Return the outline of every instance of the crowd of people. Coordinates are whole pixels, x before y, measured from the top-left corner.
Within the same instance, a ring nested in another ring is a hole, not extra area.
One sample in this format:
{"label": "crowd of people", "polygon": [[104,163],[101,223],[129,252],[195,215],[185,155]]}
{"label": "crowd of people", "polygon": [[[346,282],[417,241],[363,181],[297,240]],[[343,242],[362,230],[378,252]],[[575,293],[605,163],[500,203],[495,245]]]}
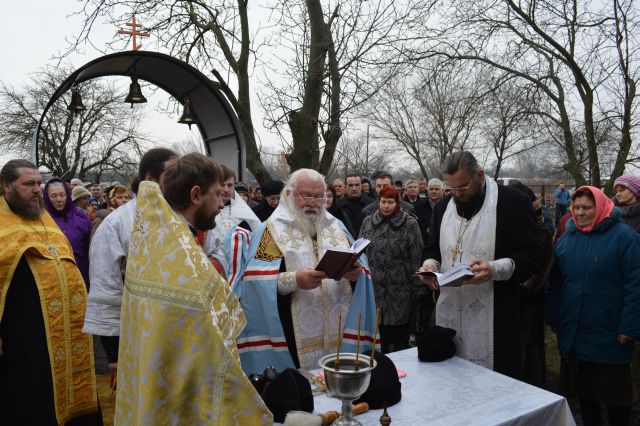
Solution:
{"label": "crowd of people", "polygon": [[[613,199],[594,186],[582,186],[571,192],[561,184],[555,193],[555,225],[542,207],[537,195],[524,184],[497,185],[469,151],[454,152],[443,162],[441,177],[398,182],[385,170],[368,177],[350,173],[330,181],[313,169],[294,170],[286,182],[275,180],[252,186],[238,181],[235,171],[199,153],[180,155],[163,147],[144,153],[133,185],[70,182],[54,177],[44,183],[36,165],[24,160],[10,160],[1,170],[0,222],[2,233],[0,272],[0,383],[0,410],[23,417],[25,424],[102,424],[96,390],[91,335],[100,337],[117,389],[116,424],[209,423],[234,416],[241,424],[264,424],[272,421],[272,412],[245,376],[263,372],[266,367],[316,369],[319,358],[335,351],[340,341],[342,351],[381,349],[382,354],[405,349],[428,338],[428,330],[436,326],[454,329],[457,356],[539,387],[545,387],[545,323],[557,334],[563,391],[578,397],[585,425],[600,424],[600,405],[606,406],[610,424],[628,424],[633,396],[630,367],[640,329],[640,178],[625,174],[615,181]],[[315,268],[327,249],[345,250],[359,237],[370,241],[364,255],[338,280]],[[444,272],[466,263],[472,274],[461,286],[440,286],[437,279],[415,274],[419,271]]]}

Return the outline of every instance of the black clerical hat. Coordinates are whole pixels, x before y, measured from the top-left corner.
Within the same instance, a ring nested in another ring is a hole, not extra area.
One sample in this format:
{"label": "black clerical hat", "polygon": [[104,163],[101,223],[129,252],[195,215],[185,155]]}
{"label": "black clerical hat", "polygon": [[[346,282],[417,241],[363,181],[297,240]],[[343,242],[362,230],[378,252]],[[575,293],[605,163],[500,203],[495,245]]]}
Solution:
{"label": "black clerical hat", "polygon": [[[379,352],[375,352],[374,358],[375,358],[377,365],[371,372],[370,384],[364,394],[353,403],[368,402],[370,409],[381,409],[386,405],[387,407],[397,404],[401,399],[401,385],[396,367],[392,360],[385,355]],[[370,356],[370,352],[365,354]]]}
{"label": "black clerical hat", "polygon": [[427,362],[437,362],[446,360],[454,356],[456,352],[456,348],[453,339],[455,337],[456,331],[452,329],[439,326],[432,326],[421,336],[417,342],[419,360]]}

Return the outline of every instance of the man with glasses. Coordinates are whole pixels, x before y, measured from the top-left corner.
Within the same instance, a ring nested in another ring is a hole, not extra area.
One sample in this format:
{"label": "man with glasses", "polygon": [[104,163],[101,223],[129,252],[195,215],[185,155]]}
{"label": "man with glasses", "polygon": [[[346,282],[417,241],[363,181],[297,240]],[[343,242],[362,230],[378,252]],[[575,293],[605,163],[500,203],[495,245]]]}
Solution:
{"label": "man with glasses", "polygon": [[300,169],[292,174],[282,192],[282,200],[271,216],[252,236],[244,267],[231,284],[241,301],[247,320],[247,326],[237,340],[242,366],[247,374],[261,372],[270,365],[280,372],[286,368],[316,369],[319,358],[337,350],[339,317],[343,326],[342,351],[355,351],[358,317],[362,313],[360,338],[361,350],[371,345],[375,320],[375,303],[370,275],[366,271],[366,261],[356,262],[341,280],[328,279],[324,272],[315,270],[316,265],[327,249],[348,249],[351,243],[343,223],[325,211],[326,187],[322,174],[310,169]]}
{"label": "man with glasses", "polygon": [[[425,250],[427,259],[421,269],[444,272],[461,263],[468,264],[474,275],[457,288],[442,286],[436,308],[436,324],[457,330],[455,341],[458,355],[468,360],[514,378],[521,377],[520,332],[519,285],[544,267],[543,251],[536,233],[536,221],[528,198],[515,189],[499,185],[492,179],[487,177],[470,151],[454,152],[444,161],[443,172],[450,193],[435,205],[428,244]],[[435,279],[421,278],[433,290],[439,289]]]}

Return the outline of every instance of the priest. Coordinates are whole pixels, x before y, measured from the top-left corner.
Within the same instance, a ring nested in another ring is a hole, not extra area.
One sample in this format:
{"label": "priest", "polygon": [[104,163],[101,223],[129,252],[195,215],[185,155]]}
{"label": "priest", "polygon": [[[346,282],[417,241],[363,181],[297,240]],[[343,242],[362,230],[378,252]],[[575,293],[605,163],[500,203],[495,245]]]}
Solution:
{"label": "priest", "polygon": [[213,229],[216,215],[222,207],[219,167],[212,159],[201,154],[192,153],[169,162],[162,177],[164,198],[157,183],[144,181],[140,185],[129,249],[122,306],[115,424],[134,425],[178,424],[183,425],[225,425],[230,424],[253,425],[272,424],[272,416],[242,370],[236,346],[236,338],[245,325],[245,318],[237,298],[216,270],[196,240],[196,232]]}
{"label": "priest", "polygon": [[[247,317],[247,326],[237,341],[243,368],[247,374],[261,372],[269,365],[279,371],[291,367],[310,369],[318,368],[317,361],[324,355],[337,352],[338,334],[342,333],[342,351],[355,352],[358,335],[358,321],[360,316],[360,350],[371,349],[375,319],[375,304],[370,273],[363,258],[339,281],[328,279],[323,272],[313,269],[327,249],[348,248],[351,243],[343,224],[325,211],[326,186],[322,175],[312,169],[299,169],[291,175],[282,193],[282,201],[270,217],[252,236],[244,266],[232,284]],[[342,316],[342,330],[339,330],[339,317]]]}
{"label": "priest", "polygon": [[75,262],[72,248],[63,233],[45,210],[41,188],[42,179],[37,167],[27,160],[11,160],[0,171],[2,194],[0,201],[0,415],[4,424],[51,425],[103,425],[98,407],[92,337],[82,332],[87,293],[83,278]]}
{"label": "priest", "polygon": [[[428,244],[425,250],[427,259],[421,269],[445,272],[460,263],[469,264],[474,275],[459,288],[441,287],[436,309],[436,324],[457,330],[455,340],[458,355],[468,360],[512,377],[519,378],[521,374],[519,319],[519,285],[544,267],[543,251],[536,233],[536,220],[527,197],[516,190],[497,184],[492,178],[488,177],[470,152],[460,151],[452,154],[444,161],[443,172],[450,195],[435,205]],[[433,290],[438,288],[437,281],[425,278],[424,282]]]}

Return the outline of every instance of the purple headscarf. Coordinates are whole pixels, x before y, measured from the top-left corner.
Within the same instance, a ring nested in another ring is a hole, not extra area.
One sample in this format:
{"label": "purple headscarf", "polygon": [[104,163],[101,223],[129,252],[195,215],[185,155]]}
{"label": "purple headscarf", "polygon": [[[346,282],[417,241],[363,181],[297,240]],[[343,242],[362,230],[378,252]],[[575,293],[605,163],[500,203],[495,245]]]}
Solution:
{"label": "purple headscarf", "polygon": [[[77,266],[83,276],[87,288],[89,288],[89,247],[91,227],[91,222],[84,211],[73,204],[71,197],[71,191],[69,187],[65,182],[58,178],[52,178],[46,183],[43,196],[46,209],[67,238],[71,245],[74,253]],[[56,183],[60,183],[64,186],[67,197],[63,210],[57,211],[53,206],[49,198],[48,190],[51,185]]]}

